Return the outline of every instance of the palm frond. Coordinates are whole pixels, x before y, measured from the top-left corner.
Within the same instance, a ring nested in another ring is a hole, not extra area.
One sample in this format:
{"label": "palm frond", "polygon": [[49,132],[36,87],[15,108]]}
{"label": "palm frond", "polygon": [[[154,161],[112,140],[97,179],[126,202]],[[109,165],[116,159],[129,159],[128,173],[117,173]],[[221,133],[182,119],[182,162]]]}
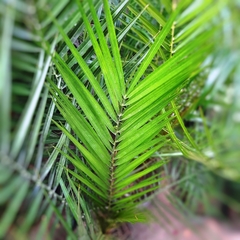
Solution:
{"label": "palm frond", "polygon": [[[1,157],[0,162],[1,175],[0,186],[1,201],[0,228],[0,238],[13,239],[26,239],[35,231],[38,239],[52,238],[56,231],[50,229],[57,229],[58,223],[65,229],[72,238],[76,238],[72,230],[71,214],[63,194],[58,192],[58,187],[63,178],[63,166],[67,163],[64,155],[59,158],[59,152],[52,148],[55,144],[66,152],[65,148],[69,141],[64,134],[59,133],[51,119],[62,120],[62,117],[57,114],[55,104],[49,97],[49,90],[45,83],[51,68],[51,54],[45,51],[46,45],[42,46],[41,40],[45,33],[49,38],[48,45],[51,53],[59,40],[56,37],[56,29],[48,27],[49,19],[45,18],[43,0],[36,3],[20,1],[0,2],[1,16],[1,67],[0,71],[1,77],[0,91],[1,95],[1,111],[0,150]],[[62,5],[57,5],[51,9],[60,22],[62,10],[69,1]],[[64,26],[68,29],[70,23]],[[55,164],[58,158],[59,165]],[[68,8],[69,13],[72,8]],[[42,218],[43,214],[47,217]],[[68,130],[69,126],[65,124]]]}
{"label": "palm frond", "polygon": [[[54,58],[55,66],[67,85],[72,95],[67,96],[50,80],[51,92],[54,100],[59,110],[71,127],[73,133],[57,123],[56,124],[67,136],[79,151],[80,156],[69,149],[66,155],[78,171],[67,170],[82,185],[81,189],[91,200],[94,207],[98,207],[100,212],[107,218],[105,222],[119,221],[124,221],[125,209],[130,209],[136,206],[147,195],[155,191],[161,178],[158,170],[164,165],[164,161],[151,158],[152,154],[162,147],[170,137],[160,133],[169,123],[168,117],[177,110],[175,104],[172,108],[168,108],[169,103],[180,94],[180,90],[198,74],[205,57],[213,46],[207,41],[213,33],[212,25],[208,23],[212,11],[217,12],[217,7],[205,2],[200,6],[205,12],[206,21],[195,10],[194,15],[189,9],[199,9],[198,5],[182,3],[173,6],[170,16],[163,24],[163,18],[159,19],[160,29],[156,31],[156,26],[144,24],[146,31],[153,29],[152,33],[156,35],[154,42],[145,42],[149,48],[144,47],[140,50],[143,57],[132,61],[132,71],[129,70],[127,80],[123,73],[127,63],[121,59],[120,50],[121,43],[116,35],[121,35],[121,28],[117,34],[114,28],[115,21],[110,11],[110,7],[108,1],[103,1],[104,12],[97,13],[91,0],[85,4],[77,2],[86,30],[83,46],[90,41],[89,47],[95,67],[88,63],[89,56],[80,56],[81,42],[77,49],[60,24],[55,19],[54,21],[66,44],[77,62],[78,66],[68,65],[57,52]],[[144,9],[141,13],[153,14],[153,8],[141,0],[139,7]],[[153,64],[158,53],[158,58],[162,58],[161,48],[166,51],[159,67]],[[146,23],[145,17],[139,15],[131,18],[131,22],[141,21]],[[133,36],[123,27],[124,36],[129,39]],[[83,7],[88,6],[92,15],[87,17]],[[136,4],[129,4],[129,11],[135,13]],[[101,19],[107,23],[107,28],[102,28]],[[133,32],[137,37],[142,32],[138,30]],[[81,69],[84,74],[84,82],[82,76],[77,68]],[[74,98],[75,104],[69,102],[69,97]],[[191,37],[194,32],[195,41],[191,41]],[[123,7],[121,16],[126,17]],[[126,221],[135,218],[126,216]],[[196,31],[200,24],[205,26]],[[154,71],[148,72],[153,65]],[[164,108],[170,109],[163,114]]]}

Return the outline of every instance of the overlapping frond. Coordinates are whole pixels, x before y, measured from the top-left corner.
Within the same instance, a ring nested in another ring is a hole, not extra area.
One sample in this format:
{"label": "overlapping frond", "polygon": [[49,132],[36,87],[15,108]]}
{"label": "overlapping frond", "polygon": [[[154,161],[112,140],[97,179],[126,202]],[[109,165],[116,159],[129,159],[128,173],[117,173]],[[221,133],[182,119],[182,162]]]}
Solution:
{"label": "overlapping frond", "polygon": [[[49,90],[45,83],[49,72],[55,77],[54,69],[51,70],[52,58],[43,45],[42,39],[46,36],[49,47],[48,51],[52,53],[59,39],[56,38],[56,28],[52,28],[50,18],[46,18],[44,11],[46,7],[42,1],[33,2],[23,1],[1,1],[0,5],[1,31],[0,73],[1,77],[0,86],[0,96],[1,100],[0,107],[0,173],[0,199],[1,210],[0,217],[0,239],[26,239],[32,234],[37,235],[36,239],[53,238],[57,224],[61,225],[72,239],[76,238],[72,230],[71,213],[68,209],[66,200],[62,193],[57,192],[59,184],[63,181],[63,166],[67,163],[64,155],[60,156],[59,151],[53,148],[54,144],[65,153],[69,142],[64,134],[59,133],[51,119],[62,120],[62,117],[57,114],[55,104],[49,97]],[[53,14],[59,21],[67,14],[73,10],[73,1],[66,1],[62,4],[55,4],[51,7]],[[70,22],[64,25],[65,30],[72,26]],[[67,188],[69,184],[61,184],[62,189]],[[69,125],[63,121],[66,128],[70,129]],[[61,213],[66,210],[64,217]],[[76,17],[79,14],[77,10]],[[59,164],[55,163],[57,159]],[[69,7],[64,10],[65,6]]]}
{"label": "overlapping frond", "polygon": [[[79,151],[79,155],[69,150],[66,156],[76,168],[77,172],[69,170],[72,176],[79,180],[83,190],[92,200],[93,204],[105,212],[108,218],[113,218],[117,221],[118,216],[124,209],[133,207],[147,195],[156,189],[161,178],[158,171],[165,162],[158,159],[151,158],[152,154],[158,150],[168,141],[169,137],[163,129],[168,126],[171,114],[177,110],[175,105],[169,108],[169,103],[180,94],[180,90],[198,74],[205,57],[213,44],[207,40],[214,33],[211,24],[207,24],[210,20],[210,13],[217,10],[216,6],[210,6],[210,2],[203,2],[198,6],[184,2],[173,4],[168,18],[159,16],[156,25],[146,24],[146,19],[154,13],[154,8],[144,1],[139,1],[139,5],[134,3],[127,8],[132,13],[127,15],[121,7],[120,21],[124,23],[129,16],[131,22],[137,23],[138,21],[143,23],[143,29],[138,29],[133,23],[133,34],[120,24],[116,31],[114,26],[118,24],[111,13],[108,1],[103,0],[103,12],[96,12],[92,1],[86,1],[86,4],[76,1],[86,30],[85,37],[77,48],[61,26],[54,20],[57,27],[76,62],[74,66],[63,61],[60,55],[56,53],[54,59],[55,66],[62,77],[71,93],[68,97],[51,81],[51,91],[58,108],[73,130],[74,134],[56,123],[59,128],[64,132]],[[128,60],[126,55],[122,60],[120,46],[124,38],[118,39],[123,33],[126,39],[134,38],[136,43],[140,39],[145,45],[140,48],[135,56],[131,54]],[[196,12],[189,10],[199,8],[205,12],[206,21]],[[88,42],[90,55],[79,54]],[[153,35],[151,41],[147,38],[141,38],[144,31]],[[146,16],[138,15],[136,9],[140,7]],[[127,76],[123,74],[130,61],[131,63]],[[87,15],[84,10],[87,5],[92,15]],[[72,104],[69,100],[72,96],[77,103]],[[198,28],[200,24],[207,27]],[[191,41],[194,33],[195,40]]]}

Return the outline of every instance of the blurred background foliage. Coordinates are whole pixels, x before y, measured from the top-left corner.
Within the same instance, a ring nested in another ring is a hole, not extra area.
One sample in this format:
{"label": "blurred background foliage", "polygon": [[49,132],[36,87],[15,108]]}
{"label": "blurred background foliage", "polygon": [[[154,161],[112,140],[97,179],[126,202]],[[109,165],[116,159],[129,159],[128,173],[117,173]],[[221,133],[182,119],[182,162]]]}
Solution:
{"label": "blurred background foliage", "polygon": [[[172,157],[176,160],[170,162],[170,169],[171,182],[183,181],[175,187],[169,195],[174,195],[176,203],[180,200],[194,212],[200,214],[206,214],[225,219],[235,219],[239,218],[240,208],[240,165],[239,161],[240,157],[240,143],[239,139],[240,135],[240,81],[239,77],[240,69],[240,56],[239,52],[240,40],[239,29],[237,26],[239,23],[238,13],[240,9],[240,1],[228,1],[226,5],[220,11],[216,20],[222,23],[215,34],[214,43],[215,48],[213,52],[206,61],[206,66],[212,66],[202,73],[206,76],[203,85],[196,103],[196,108],[185,116],[185,125],[193,137],[195,141],[205,154],[206,158],[199,157],[190,150],[188,158],[197,160],[205,165],[185,160],[180,156]],[[182,128],[177,127],[176,130],[179,137],[188,143],[184,136]],[[183,209],[182,213],[186,214],[186,208],[176,204],[181,209]],[[197,87],[193,85],[192,88],[196,90]],[[182,180],[188,176],[190,179]]]}

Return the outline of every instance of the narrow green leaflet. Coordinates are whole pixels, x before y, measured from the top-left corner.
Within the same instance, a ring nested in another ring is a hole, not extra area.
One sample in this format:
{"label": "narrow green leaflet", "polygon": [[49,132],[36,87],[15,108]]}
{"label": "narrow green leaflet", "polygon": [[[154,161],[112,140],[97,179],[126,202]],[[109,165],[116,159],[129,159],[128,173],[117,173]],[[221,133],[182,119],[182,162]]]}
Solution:
{"label": "narrow green leaflet", "polygon": [[160,32],[158,36],[156,38],[154,43],[151,47],[147,55],[142,63],[138,69],[138,70],[132,81],[127,93],[127,95],[132,92],[132,91],[139,80],[142,76],[146,69],[149,65],[155,55],[163,42],[168,34],[177,15],[180,9],[180,7],[177,8],[179,9],[175,11],[171,16],[167,23]]}
{"label": "narrow green leaflet", "polygon": [[60,185],[63,191],[63,193],[70,209],[71,209],[71,211],[76,221],[78,221],[79,217],[80,218],[82,217],[78,215],[77,208],[78,208],[76,204],[73,200],[63,181],[61,178],[60,183]]}
{"label": "narrow green leaflet", "polygon": [[25,181],[22,184],[15,194],[14,198],[13,198],[9,201],[9,205],[7,209],[4,212],[3,216],[1,217],[0,224],[0,238],[3,238],[6,234],[12,223],[17,213],[18,212],[23,200],[26,196],[29,185],[29,182]]}
{"label": "narrow green leaflet", "polygon": [[[145,153],[140,156],[139,156],[135,159],[133,159],[129,164],[129,158],[127,163],[127,160],[124,165],[119,167],[118,170],[117,172],[116,170],[116,176],[118,180],[117,179],[116,183],[120,181],[121,181],[122,177],[127,176],[129,176],[132,172],[135,169],[145,162],[148,159],[158,150],[164,145],[164,142],[159,143],[161,144],[156,145],[150,149],[151,150],[145,152]],[[153,146],[153,142],[149,142],[152,144]],[[165,162],[161,163],[164,164],[164,163]],[[154,143],[155,145],[155,142]]]}
{"label": "narrow green leaflet", "polygon": [[109,35],[113,57],[114,64],[116,68],[118,75],[119,87],[121,91],[121,92],[122,97],[125,93],[125,88],[124,75],[122,66],[122,62],[119,49],[116,35],[112,17],[109,4],[107,0],[103,0],[104,6],[104,10],[106,15],[106,19]]}
{"label": "narrow green leaflet", "polygon": [[108,126],[112,132],[113,128],[109,120],[106,115],[101,108],[96,100],[95,100],[91,94],[84,86],[79,80],[76,75],[72,72],[60,57],[58,57],[58,62],[56,62],[56,65],[64,80],[68,85],[76,100],[88,118],[90,122],[93,126],[99,136],[108,148],[110,147],[109,143],[111,139],[110,138],[110,134],[107,128]]}
{"label": "narrow green leaflet", "polygon": [[43,198],[43,190],[41,189],[39,189],[36,196],[33,201],[31,206],[30,207],[29,211],[27,212],[26,216],[21,225],[21,231],[27,233],[31,227],[35,220],[37,215],[38,215],[39,207],[40,209],[41,202]]}
{"label": "narrow green leaflet", "polygon": [[[109,115],[116,121],[116,117],[111,105],[110,104],[100,85],[96,79],[92,72],[89,68],[87,64],[74,46],[73,44],[56,20],[54,18],[54,22],[58,28],[64,40],[71,51],[74,57],[77,61],[83,72],[88,79],[92,85],[103,105],[106,109]],[[75,76],[75,80],[74,82],[69,80],[69,78],[64,79],[65,81],[68,85],[74,95],[76,94],[76,89],[82,89],[81,91],[85,90],[85,94],[87,94],[87,99],[93,104],[93,108],[96,112],[100,112],[99,116],[101,112],[101,116],[100,121],[102,119],[101,123],[105,121],[105,123],[110,130],[112,130],[112,126],[111,125],[102,110],[98,105],[98,103],[92,99],[93,97],[86,93],[86,91],[82,83]],[[70,71],[64,62],[56,53],[56,58],[61,64],[66,70],[64,71]]]}
{"label": "narrow green leaflet", "polygon": [[[107,165],[108,159],[108,153],[103,143],[91,126],[77,109],[72,104],[64,94],[57,88],[56,88],[53,83],[53,87],[56,92],[54,92],[54,96],[57,93],[56,99],[58,96],[59,100],[60,101],[56,102],[59,109],[63,115],[69,118],[69,123],[73,130],[77,134],[88,148],[92,150],[95,154],[96,158],[99,158],[99,154],[101,157],[101,161],[105,162]],[[109,145],[109,141],[107,144]]]}
{"label": "narrow green leaflet", "polygon": [[94,48],[100,66],[103,73],[110,97],[115,110],[118,114],[119,110],[119,102],[122,98],[121,93],[119,82],[115,77],[119,76],[114,74],[115,70],[114,66],[112,62],[112,58],[104,36],[102,32],[102,29],[98,19],[91,1],[89,1],[91,12],[93,15],[96,30],[99,35],[98,36],[100,43],[100,45],[99,45],[95,35],[91,26],[88,19],[87,18],[80,2],[78,0],[77,2],[78,6],[83,18],[86,28],[88,32]]}
{"label": "narrow green leaflet", "polygon": [[[10,146],[10,116],[11,112],[10,108],[11,100],[11,81],[12,81],[10,73],[11,71],[10,67],[11,65],[11,44],[14,25],[15,15],[15,9],[10,6],[3,6],[4,18],[2,24],[1,33],[0,40],[1,38],[0,47],[1,52],[0,57],[0,79],[1,77],[0,86],[0,107],[1,111],[0,116],[0,152],[5,153],[9,152]],[[16,4],[14,0],[12,5]]]}
{"label": "narrow green leaflet", "polygon": [[[76,155],[77,154],[74,154],[72,150],[68,149],[68,151],[74,158],[68,155],[60,150],[59,151],[75,166],[79,171],[81,176],[85,175],[93,181],[94,181],[94,184],[99,186],[103,191],[103,189],[107,190],[108,189],[108,185],[106,181],[104,179],[100,178],[89,169],[89,167],[84,164]],[[106,191],[105,192],[106,194]]]}
{"label": "narrow green leaflet", "polygon": [[65,133],[65,135],[69,137],[69,138],[76,146],[81,152],[84,156],[90,163],[92,168],[99,174],[99,176],[106,178],[107,176],[106,168],[107,166],[102,163],[104,162],[102,162],[97,159],[83,146],[64,128],[62,126],[55,122],[55,123],[59,128],[60,129]]}

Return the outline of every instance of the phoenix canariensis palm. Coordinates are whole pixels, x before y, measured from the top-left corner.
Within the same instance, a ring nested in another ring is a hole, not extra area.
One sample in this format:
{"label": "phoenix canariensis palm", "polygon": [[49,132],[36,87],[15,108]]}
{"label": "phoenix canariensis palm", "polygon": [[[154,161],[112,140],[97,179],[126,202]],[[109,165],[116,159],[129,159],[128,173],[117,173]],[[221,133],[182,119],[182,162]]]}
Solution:
{"label": "phoenix canariensis palm", "polygon": [[[66,95],[50,80],[51,92],[59,110],[70,126],[70,131],[55,121],[57,126],[63,131],[76,148],[77,153],[69,148],[65,156],[75,167],[76,171],[66,168],[70,178],[74,178],[75,184],[80,184],[80,189],[88,200],[96,209],[104,229],[113,223],[130,221],[132,222],[144,220],[140,210],[135,207],[157,189],[161,180],[160,170],[165,162],[160,159],[151,158],[152,154],[168,143],[173,132],[168,133],[168,127],[173,113],[177,111],[178,106],[174,103],[169,107],[170,102],[180,95],[183,88],[192,81],[201,69],[202,63],[213,45],[208,39],[214,32],[210,24],[205,25],[218,10],[212,6],[208,10],[210,2],[205,1],[197,5],[186,1],[174,2],[168,10],[170,14],[168,20],[160,13],[157,18],[159,28],[151,28],[151,24],[146,24],[146,17],[142,16],[143,11],[153,16],[156,10],[145,1],[139,1],[138,5],[123,1],[112,14],[108,0],[103,0],[103,13],[96,12],[93,1],[77,2],[85,29],[84,38],[77,48],[58,23],[52,18],[75,61],[74,69],[72,64],[67,64],[59,54],[55,53],[53,61],[57,70],[66,84],[70,93]],[[133,32],[139,39],[143,38],[143,45],[139,52],[129,59],[122,59],[121,53],[125,39],[131,38],[128,25],[122,30],[115,30],[116,24],[114,18],[119,10],[126,8],[132,13],[130,25],[138,20],[143,22],[144,30],[151,29],[152,37],[151,42],[144,42],[143,31],[133,27]],[[201,16],[197,16],[200,7],[206,12]],[[133,18],[138,8],[142,9],[142,13]],[[89,9],[90,19],[85,12],[86,5]],[[75,73],[76,68],[81,72]],[[158,60],[153,59],[157,56]]]}
{"label": "phoenix canariensis palm", "polygon": [[[38,235],[40,240],[54,216],[55,222],[52,227],[56,227],[60,221],[65,228],[70,238],[77,238],[71,228],[72,215],[80,227],[81,234],[87,237],[86,228],[91,237],[96,239],[89,209],[97,214],[104,231],[118,222],[135,222],[145,220],[145,216],[137,206],[144,201],[161,186],[161,170],[166,161],[152,156],[155,152],[174,143],[182,150],[181,142],[175,137],[172,126],[176,116],[181,123],[181,117],[178,113],[184,103],[175,99],[182,99],[181,90],[196,80],[202,70],[202,64],[212,48],[211,38],[215,31],[215,27],[211,20],[218,13],[222,3],[212,4],[210,0],[194,1],[163,1],[159,4],[143,0],[135,1],[112,1],[111,5],[107,0],[99,1],[61,1],[51,0],[47,6],[43,0],[27,4],[21,1],[14,5],[1,3],[6,11],[1,11],[4,20],[1,48],[5,55],[1,59],[1,67],[11,64],[11,51],[17,54],[15,59],[25,59],[13,62],[15,71],[27,77],[22,82],[18,82],[18,75],[9,76],[1,69],[1,76],[4,81],[1,85],[1,127],[0,135],[2,184],[9,182],[9,187],[3,188],[4,198],[0,201],[7,206],[0,222],[0,237],[4,236],[14,220],[16,214],[26,212],[26,217],[22,224],[21,233],[25,234],[42,213],[46,216],[40,224]],[[19,101],[19,106],[11,106],[10,93],[10,82],[14,83],[13,97],[25,95],[24,101]],[[11,111],[18,115],[10,127]],[[82,211],[85,218],[86,230],[81,217]],[[16,198],[11,200],[11,195],[16,190]],[[18,190],[16,182],[24,182]],[[24,13],[33,21],[28,22],[25,18]],[[5,42],[14,39],[12,46]],[[31,205],[28,211],[26,205],[29,201]],[[52,119],[60,131],[51,123]],[[48,98],[50,92],[52,99]]]}

